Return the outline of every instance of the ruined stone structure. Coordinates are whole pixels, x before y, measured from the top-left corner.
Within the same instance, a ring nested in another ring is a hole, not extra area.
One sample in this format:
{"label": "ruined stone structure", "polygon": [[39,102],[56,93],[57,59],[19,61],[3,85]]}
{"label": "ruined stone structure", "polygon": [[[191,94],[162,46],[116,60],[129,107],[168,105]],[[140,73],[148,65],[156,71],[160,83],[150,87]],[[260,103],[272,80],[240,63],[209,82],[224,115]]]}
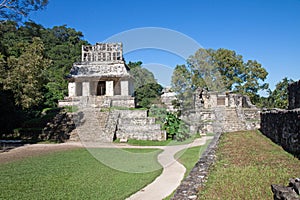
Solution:
{"label": "ruined stone structure", "polygon": [[163,94],[161,96],[161,101],[166,107],[168,112],[175,112],[178,110],[175,108],[174,107],[172,103],[175,99],[176,101],[176,93],[174,92],[172,92],[171,88],[167,87],[162,90]]}
{"label": "ruined stone structure", "polygon": [[193,109],[188,110],[183,113],[182,119],[190,125],[190,130],[195,133],[199,132],[201,134],[223,132],[230,132],[244,130],[254,130],[259,128],[260,122],[260,110],[251,103],[249,97],[238,94],[229,93],[209,92],[203,90],[200,88],[194,93],[194,102]]}
{"label": "ruined stone structure", "polygon": [[96,106],[101,106],[98,103],[103,101],[111,106],[134,107],[134,99],[132,96],[134,91],[133,80],[129,73],[130,69],[126,65],[122,53],[122,43],[97,43],[96,45],[90,46],[91,45],[82,46],[82,60],[78,63],[74,63],[69,75],[68,76],[68,96],[64,100],[59,102],[59,106],[76,105],[80,101],[88,103],[92,103]]}
{"label": "ruined stone structure", "polygon": [[274,109],[266,111],[261,114],[261,132],[268,137],[274,142],[280,145],[287,151],[295,155],[296,156],[300,157],[300,81],[298,81],[289,85],[288,89],[289,97],[289,110],[278,109]]}
{"label": "ruined stone structure", "polygon": [[[68,87],[68,97],[59,102],[59,106],[75,106],[79,109],[73,116],[73,121],[75,129],[71,132],[69,131],[67,136],[71,141],[92,142],[111,142],[115,139],[166,140],[166,132],[161,130],[160,125],[155,123],[155,118],[149,118],[146,110],[122,110],[125,108],[135,108],[135,103],[133,95],[134,92],[133,79],[130,74],[130,69],[126,65],[122,53],[122,43],[98,43],[95,45],[82,46],[82,57],[81,62],[72,64],[73,66],[68,77],[69,84]],[[52,123],[45,130],[49,132],[45,135],[60,135],[57,133],[51,133],[55,130],[61,130],[57,128],[57,123]]]}

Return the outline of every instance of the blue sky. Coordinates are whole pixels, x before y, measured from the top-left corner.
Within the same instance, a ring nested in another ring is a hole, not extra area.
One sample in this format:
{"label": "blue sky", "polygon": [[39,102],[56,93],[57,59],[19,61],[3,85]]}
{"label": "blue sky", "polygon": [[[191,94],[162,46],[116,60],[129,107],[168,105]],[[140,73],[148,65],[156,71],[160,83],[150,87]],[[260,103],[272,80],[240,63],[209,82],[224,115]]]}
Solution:
{"label": "blue sky", "polygon": [[[65,24],[83,33],[86,40],[92,44],[104,41],[115,34],[132,29],[147,27],[159,27],[174,30],[191,38],[205,48],[211,48],[215,49],[222,48],[233,50],[244,57],[244,60],[252,59],[260,62],[269,73],[267,80],[273,90],[276,83],[286,77],[298,80],[300,76],[300,0],[184,0],[103,0],[88,0],[84,1],[74,0],[50,0],[47,9],[32,14],[31,19],[46,27],[51,27]],[[147,66],[156,63],[155,67],[152,68],[157,77],[158,81],[165,85],[170,80],[167,74],[159,78],[161,67],[168,68],[169,74],[176,65],[185,63],[183,58],[168,52],[152,49],[146,49],[131,52],[124,55],[126,61],[136,61],[140,60]]]}

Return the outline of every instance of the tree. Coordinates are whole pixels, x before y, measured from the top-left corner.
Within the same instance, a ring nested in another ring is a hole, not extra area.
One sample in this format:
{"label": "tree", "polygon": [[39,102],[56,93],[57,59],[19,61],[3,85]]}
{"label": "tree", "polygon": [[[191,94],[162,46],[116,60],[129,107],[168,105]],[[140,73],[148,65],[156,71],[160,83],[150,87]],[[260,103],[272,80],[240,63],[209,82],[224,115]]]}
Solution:
{"label": "tree", "polygon": [[241,73],[242,78],[242,82],[241,83],[236,85],[234,91],[238,93],[244,94],[249,96],[253,103],[258,103],[259,101],[259,97],[258,92],[262,90],[267,90],[269,87],[268,83],[264,83],[264,82],[268,74],[268,72],[263,68],[261,64],[254,60],[248,60],[247,63],[244,63],[244,72]]}
{"label": "tree", "polygon": [[154,77],[153,73],[146,69],[142,67],[142,62],[140,61],[136,61],[138,62],[130,62],[126,65],[130,68],[130,74],[134,80],[135,93],[134,94],[136,98],[137,102],[138,105],[142,107],[149,108],[153,103],[157,102],[159,97],[160,97],[162,89],[163,89],[161,85],[157,83],[157,82]]}
{"label": "tree", "polygon": [[43,95],[46,97],[44,103],[48,107],[55,107],[59,99],[61,99],[67,95],[67,82],[64,78],[69,72],[73,63],[80,60],[81,52],[81,46],[88,43],[82,39],[83,35],[82,32],[76,30],[65,25],[46,29],[42,26],[31,21],[27,22],[20,26],[15,22],[11,21],[0,23],[0,50],[6,61],[9,57],[14,56],[15,58],[19,58],[29,43],[32,43],[32,38],[37,37],[41,38],[44,46],[44,57],[52,60],[51,64],[46,71],[48,79],[44,86]]}
{"label": "tree", "polygon": [[42,9],[46,7],[48,3],[48,0],[0,0],[0,19],[1,21],[6,20],[10,20],[19,21],[24,17],[28,17],[29,13],[33,11],[36,11]]}
{"label": "tree", "polygon": [[199,87],[203,88],[207,88],[208,90],[219,91],[223,91],[224,87],[221,75],[216,61],[214,61],[212,56],[208,50],[202,49],[200,49],[195,52],[195,54],[190,56],[187,60],[187,64],[189,69],[191,73],[192,85],[192,89],[194,90]]}
{"label": "tree", "polygon": [[270,94],[268,98],[271,104],[270,107],[276,108],[287,109],[288,107],[288,85],[294,82],[292,79],[287,79],[289,78],[285,77],[278,83],[277,83],[275,88],[274,91],[270,91]]}
{"label": "tree", "polygon": [[[255,103],[259,101],[258,91],[268,89],[268,84],[264,83],[265,80],[268,74],[261,64],[254,60],[249,60],[244,63],[242,56],[238,54],[234,51],[221,48],[217,50],[209,49],[208,50],[200,49],[187,59],[187,66],[184,73],[188,73],[189,75],[184,75],[180,77],[182,72],[176,67],[173,73],[172,84],[175,92],[183,94],[183,91],[179,91],[178,88],[182,88],[181,90],[194,92],[197,87],[205,88],[211,91],[230,91],[243,94],[250,96],[251,100]],[[189,86],[187,90],[182,87],[183,83]],[[181,79],[181,82],[177,81]]]}
{"label": "tree", "polygon": [[[187,67],[186,65],[177,65],[174,70],[172,76],[171,82],[172,86],[172,90],[176,93],[177,93],[177,102],[175,103],[182,103],[185,105],[181,105],[185,108],[191,108],[193,99],[192,97],[195,85],[193,81],[194,80],[196,80],[195,77],[192,73]],[[197,80],[197,81],[201,80],[199,79]]]}
{"label": "tree", "polygon": [[243,73],[245,72],[245,68],[243,60],[241,55],[237,55],[235,51],[224,49],[223,48],[216,50],[210,49],[209,48],[208,53],[211,57],[213,64],[215,70],[216,68],[218,72],[221,77],[220,79],[222,82],[222,87],[227,90],[231,91],[234,90],[234,86],[237,85],[241,84],[243,81]]}
{"label": "tree", "polygon": [[43,86],[46,81],[46,68],[50,66],[50,61],[44,57],[44,47],[42,42],[40,38],[33,38],[32,44],[28,44],[25,49],[24,53],[18,58],[11,56],[7,59],[7,77],[2,80],[3,86],[5,90],[10,90],[13,92],[16,105],[20,106],[24,109],[27,109],[33,106],[38,106],[43,100]]}
{"label": "tree", "polygon": [[146,84],[141,86],[135,89],[135,96],[139,106],[146,108],[150,108],[151,104],[155,103],[155,102],[159,101],[160,97],[161,96],[163,87],[160,84],[156,83],[148,83]]}
{"label": "tree", "polygon": [[47,29],[41,33],[45,46],[45,52],[46,56],[52,60],[52,66],[47,70],[49,81],[46,86],[46,90],[45,95],[46,99],[45,104],[46,106],[55,107],[57,104],[58,100],[63,99],[63,97],[67,95],[67,82],[64,78],[69,72],[74,62],[80,61],[81,53],[81,46],[88,44],[87,41],[82,40],[83,34],[79,31],[74,30],[76,29],[66,27],[66,25],[61,26],[56,26],[51,29]]}
{"label": "tree", "polygon": [[130,62],[127,64],[130,69],[130,73],[131,75],[134,79],[134,84],[136,88],[140,87],[149,83],[155,83],[157,82],[154,77],[153,73],[146,69],[142,67],[142,62],[140,61],[136,62]]}

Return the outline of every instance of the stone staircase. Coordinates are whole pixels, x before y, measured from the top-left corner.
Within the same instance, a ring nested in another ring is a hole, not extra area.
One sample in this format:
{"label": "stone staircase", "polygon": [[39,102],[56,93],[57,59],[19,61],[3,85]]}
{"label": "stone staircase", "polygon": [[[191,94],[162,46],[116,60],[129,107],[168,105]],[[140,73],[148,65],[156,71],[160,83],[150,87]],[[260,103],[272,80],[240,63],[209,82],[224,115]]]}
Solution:
{"label": "stone staircase", "polygon": [[244,122],[242,113],[238,113],[240,112],[238,109],[234,108],[228,108],[218,107],[214,109],[215,116],[215,120],[213,124],[214,130],[214,132],[224,132],[226,129],[226,132],[231,132],[245,129],[245,122]]}
{"label": "stone staircase", "polygon": [[[85,107],[87,108],[82,108],[78,111],[82,114],[83,118],[81,123],[77,125],[76,130],[77,134],[79,137],[80,141],[85,142],[112,142],[113,140],[114,135],[108,134],[108,132],[106,129],[106,125],[109,117],[109,112],[103,112],[97,111],[100,109],[96,109],[91,107]],[[70,138],[70,140],[75,140],[72,138]]]}
{"label": "stone staircase", "polygon": [[214,109],[214,113],[215,119],[214,119],[212,124],[213,128],[213,132],[215,133],[224,132],[224,122],[226,114],[225,108],[221,107],[218,107]]}
{"label": "stone staircase", "polygon": [[155,118],[147,117],[147,110],[117,110],[107,111],[110,109],[102,109],[105,108],[109,108],[110,104],[105,97],[88,97],[80,99],[79,108],[78,114],[82,118],[76,122],[76,128],[70,135],[70,141],[93,142],[99,142],[103,143],[112,142],[115,138],[124,139],[153,140],[163,140],[167,137],[165,131],[162,131],[160,124],[155,124]]}

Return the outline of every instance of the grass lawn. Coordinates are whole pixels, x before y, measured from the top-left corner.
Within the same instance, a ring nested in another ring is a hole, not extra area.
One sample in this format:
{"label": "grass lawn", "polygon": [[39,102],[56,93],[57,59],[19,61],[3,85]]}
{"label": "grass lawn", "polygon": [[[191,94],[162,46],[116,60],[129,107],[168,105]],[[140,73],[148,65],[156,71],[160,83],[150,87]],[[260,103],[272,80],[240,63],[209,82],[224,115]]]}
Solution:
{"label": "grass lawn", "polygon": [[243,132],[227,133],[222,136],[217,153],[217,161],[211,170],[206,187],[199,193],[200,199],[239,199],[243,200],[264,199],[273,199],[273,195],[271,189],[271,184],[280,184],[287,185],[289,178],[300,176],[300,161],[286,152],[280,147],[264,136],[258,131],[247,131]]}
{"label": "grass lawn", "polygon": [[[153,181],[162,171],[161,169],[147,173],[128,173],[122,172],[109,168],[98,161],[85,149],[72,150],[53,153],[47,155],[39,156],[4,164],[0,164],[0,199],[92,199],[111,200],[124,199]],[[148,153],[155,150],[143,149],[131,150],[131,152]],[[156,149],[155,152],[160,153]]]}
{"label": "grass lawn", "polygon": [[183,150],[175,154],[175,158],[178,158],[178,161],[182,164],[183,164],[186,169],[186,172],[184,177],[186,177],[193,168],[200,158],[203,152],[204,152],[211,141],[212,140],[207,140],[207,141],[204,145],[196,147],[189,148],[185,150]]}

